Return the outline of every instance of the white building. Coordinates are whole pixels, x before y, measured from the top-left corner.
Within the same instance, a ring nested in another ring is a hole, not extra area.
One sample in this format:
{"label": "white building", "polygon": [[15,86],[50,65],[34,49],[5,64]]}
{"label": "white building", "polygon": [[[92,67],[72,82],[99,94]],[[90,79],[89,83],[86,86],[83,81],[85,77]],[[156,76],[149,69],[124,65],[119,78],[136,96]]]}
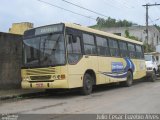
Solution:
{"label": "white building", "polygon": [[[133,26],[131,27],[116,27],[106,28],[102,28],[99,30],[105,31],[111,33],[117,34],[118,35],[126,37],[124,36],[126,36],[125,32],[127,29],[130,34],[130,36],[134,36],[138,38],[139,40],[143,42],[147,42],[146,39],[147,41],[146,36],[146,27],[144,26]],[[149,34],[149,38],[148,43],[152,45],[154,49],[155,49],[158,44],[160,44],[160,31],[154,26],[149,26],[148,32]]]}

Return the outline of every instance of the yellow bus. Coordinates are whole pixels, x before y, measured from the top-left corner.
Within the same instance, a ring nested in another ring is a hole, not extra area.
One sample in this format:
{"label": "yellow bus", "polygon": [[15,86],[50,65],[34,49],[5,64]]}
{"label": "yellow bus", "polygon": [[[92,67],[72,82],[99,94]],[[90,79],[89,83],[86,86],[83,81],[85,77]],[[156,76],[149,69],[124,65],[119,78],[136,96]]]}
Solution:
{"label": "yellow bus", "polygon": [[36,28],[26,31],[24,35],[23,44],[23,66],[21,71],[22,79],[22,88],[27,89],[63,89],[80,88],[81,92],[85,95],[91,94],[94,85],[107,84],[111,83],[120,82],[127,86],[131,86],[133,81],[142,78],[146,75],[146,70],[144,58],[144,54],[142,46],[142,42],[137,41],[133,40],[127,38],[104,32],[75,24],[67,23],[60,23]]}

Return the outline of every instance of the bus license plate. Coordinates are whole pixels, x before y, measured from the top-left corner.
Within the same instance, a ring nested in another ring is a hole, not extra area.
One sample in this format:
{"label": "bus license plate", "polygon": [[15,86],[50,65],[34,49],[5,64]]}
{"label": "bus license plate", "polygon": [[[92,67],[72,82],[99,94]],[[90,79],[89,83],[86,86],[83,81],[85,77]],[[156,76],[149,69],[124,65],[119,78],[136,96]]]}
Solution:
{"label": "bus license plate", "polygon": [[36,85],[37,87],[42,88],[43,87],[43,83],[36,83]]}

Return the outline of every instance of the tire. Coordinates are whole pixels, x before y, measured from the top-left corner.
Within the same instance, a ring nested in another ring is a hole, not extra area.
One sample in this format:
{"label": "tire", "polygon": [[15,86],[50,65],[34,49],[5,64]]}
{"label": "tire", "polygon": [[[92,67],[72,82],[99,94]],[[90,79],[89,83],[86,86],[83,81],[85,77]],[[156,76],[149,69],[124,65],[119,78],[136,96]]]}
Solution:
{"label": "tire", "polygon": [[133,76],[131,71],[128,71],[127,74],[127,80],[122,83],[124,85],[122,86],[128,87],[132,86],[133,82]]}
{"label": "tire", "polygon": [[155,82],[156,80],[156,72],[154,70],[151,76],[150,75],[150,80],[151,82]]}
{"label": "tire", "polygon": [[84,76],[83,81],[83,85],[81,89],[81,94],[84,95],[88,95],[92,93],[93,85],[93,79],[90,74],[86,73]]}

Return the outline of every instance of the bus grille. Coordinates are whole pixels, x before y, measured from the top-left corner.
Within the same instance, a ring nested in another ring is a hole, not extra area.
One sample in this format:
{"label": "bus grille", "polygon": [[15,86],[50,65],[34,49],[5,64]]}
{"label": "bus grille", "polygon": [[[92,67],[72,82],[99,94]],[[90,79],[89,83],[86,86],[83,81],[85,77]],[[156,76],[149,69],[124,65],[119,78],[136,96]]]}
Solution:
{"label": "bus grille", "polygon": [[30,79],[33,80],[47,80],[51,79],[51,76],[49,75],[45,75],[47,76],[30,76]]}
{"label": "bus grille", "polygon": [[51,74],[55,74],[56,72],[55,68],[37,68],[35,69],[27,69],[26,71],[26,75],[38,75]]}

